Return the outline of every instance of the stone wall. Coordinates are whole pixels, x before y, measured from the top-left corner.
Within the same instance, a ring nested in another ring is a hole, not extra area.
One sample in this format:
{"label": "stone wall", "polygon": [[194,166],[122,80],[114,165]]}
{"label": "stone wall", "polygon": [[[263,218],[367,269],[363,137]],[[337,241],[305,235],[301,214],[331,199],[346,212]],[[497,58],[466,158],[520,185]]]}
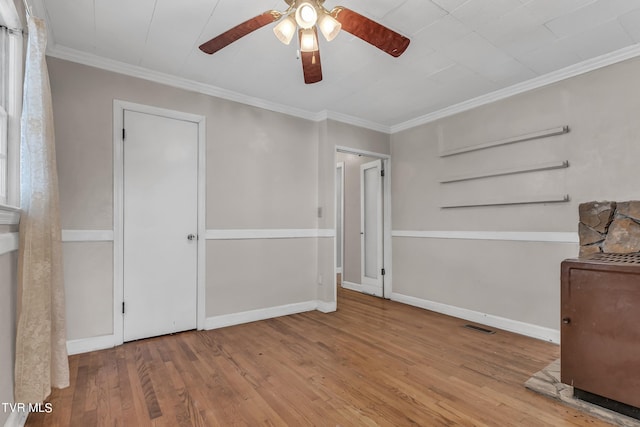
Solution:
{"label": "stone wall", "polygon": [[579,205],[579,223],[580,257],[585,257],[595,253],[611,253],[624,254],[640,252],[640,201],[615,202],[610,201],[584,203]]}

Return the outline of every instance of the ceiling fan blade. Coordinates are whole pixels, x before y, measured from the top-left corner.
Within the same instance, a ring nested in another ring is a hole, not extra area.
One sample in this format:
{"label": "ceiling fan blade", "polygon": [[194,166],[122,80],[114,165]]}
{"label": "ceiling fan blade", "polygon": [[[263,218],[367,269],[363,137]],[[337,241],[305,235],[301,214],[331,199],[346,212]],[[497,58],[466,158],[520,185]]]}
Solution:
{"label": "ceiling fan blade", "polygon": [[282,17],[281,13],[277,11],[271,10],[248,20],[234,27],[199,46],[200,50],[208,54],[212,54],[243,37],[262,27],[278,20]]}
{"label": "ceiling fan blade", "polygon": [[305,83],[308,84],[316,83],[322,80],[322,72],[319,51],[320,50],[312,52],[301,52],[301,57],[303,69]]}
{"label": "ceiling fan blade", "polygon": [[331,12],[332,16],[341,23],[343,30],[367,42],[389,54],[395,57],[400,56],[407,48],[410,42],[408,38],[368,18],[342,6],[337,6]]}
{"label": "ceiling fan blade", "polygon": [[[311,84],[316,83],[322,80],[322,73],[319,49],[311,52],[300,51],[302,66],[303,68],[304,80],[306,84]],[[302,31],[300,31],[299,36],[301,39],[302,35]],[[316,35],[317,38],[317,32]]]}

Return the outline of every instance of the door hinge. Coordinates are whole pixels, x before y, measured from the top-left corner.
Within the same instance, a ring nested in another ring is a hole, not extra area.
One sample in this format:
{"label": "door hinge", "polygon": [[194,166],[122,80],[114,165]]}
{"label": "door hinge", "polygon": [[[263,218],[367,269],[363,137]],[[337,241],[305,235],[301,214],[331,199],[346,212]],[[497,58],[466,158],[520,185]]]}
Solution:
{"label": "door hinge", "polygon": [[122,305],[122,314],[125,314],[125,303],[123,300]]}
{"label": "door hinge", "polygon": [[381,177],[384,177],[385,175],[385,171],[383,168],[381,171]]}
{"label": "door hinge", "polygon": [[381,270],[381,275],[383,275],[383,277],[386,273],[385,269],[383,267]]}
{"label": "door hinge", "polygon": [[126,132],[124,128],[122,130],[122,139],[125,140],[126,136]]}

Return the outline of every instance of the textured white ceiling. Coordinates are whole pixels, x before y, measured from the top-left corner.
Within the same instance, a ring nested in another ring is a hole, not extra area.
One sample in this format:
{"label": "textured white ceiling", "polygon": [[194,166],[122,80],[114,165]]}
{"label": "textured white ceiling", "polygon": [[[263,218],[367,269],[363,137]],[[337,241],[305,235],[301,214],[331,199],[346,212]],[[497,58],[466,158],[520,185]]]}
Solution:
{"label": "textured white ceiling", "polygon": [[63,50],[79,57],[86,54],[124,63],[230,91],[245,96],[313,113],[326,110],[386,126],[393,126],[473,98],[520,83],[640,42],[640,0],[326,0],[325,8],[342,5],[379,22],[410,38],[412,43],[402,57],[394,58],[343,31],[330,44],[320,37],[323,82],[305,86],[295,43],[285,47],[272,33],[273,24],[256,31],[211,56],[201,52],[197,46],[245,20],[271,9],[283,11],[287,5],[281,0],[33,0],[36,11],[48,21],[50,35],[50,51]]}

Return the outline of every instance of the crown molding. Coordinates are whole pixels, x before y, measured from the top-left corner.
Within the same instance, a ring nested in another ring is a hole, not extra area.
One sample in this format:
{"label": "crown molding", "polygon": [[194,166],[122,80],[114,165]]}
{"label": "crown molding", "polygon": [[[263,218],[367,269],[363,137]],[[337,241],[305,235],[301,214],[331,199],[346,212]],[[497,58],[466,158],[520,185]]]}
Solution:
{"label": "crown molding", "polygon": [[391,126],[385,125],[364,119],[340,113],[326,110],[322,113],[324,114],[324,119],[328,119],[360,127],[365,128],[383,133],[391,134]]}
{"label": "crown molding", "polygon": [[322,121],[323,114],[300,109],[254,97],[249,96],[215,86],[201,83],[191,80],[110,59],[55,44],[47,50],[47,55],[52,57],[82,64],[166,85],[228,100],[312,121]]}
{"label": "crown molding", "polygon": [[561,81],[630,59],[640,56],[640,42],[633,45],[593,58],[584,61],[544,75],[483,95],[407,121],[390,127],[391,134],[400,132],[450,116],[498,101]]}
{"label": "crown molding", "polygon": [[390,133],[390,127],[360,118],[328,111],[314,112],[272,102],[259,98],[249,96],[212,85],[206,84],[164,73],[102,57],[55,44],[52,44],[47,51],[48,56],[73,62],[166,85],[207,95],[275,112],[316,122],[320,122],[329,119],[385,133]]}
{"label": "crown molding", "polygon": [[251,106],[316,122],[324,121],[328,119],[388,134],[393,134],[492,103],[611,65],[640,56],[640,43],[635,44],[529,80],[483,95],[401,123],[391,126],[328,110],[316,112],[301,109],[249,96],[212,85],[197,82],[187,79],[110,59],[51,43],[47,51],[47,55],[53,57],[166,85],[240,103]]}

